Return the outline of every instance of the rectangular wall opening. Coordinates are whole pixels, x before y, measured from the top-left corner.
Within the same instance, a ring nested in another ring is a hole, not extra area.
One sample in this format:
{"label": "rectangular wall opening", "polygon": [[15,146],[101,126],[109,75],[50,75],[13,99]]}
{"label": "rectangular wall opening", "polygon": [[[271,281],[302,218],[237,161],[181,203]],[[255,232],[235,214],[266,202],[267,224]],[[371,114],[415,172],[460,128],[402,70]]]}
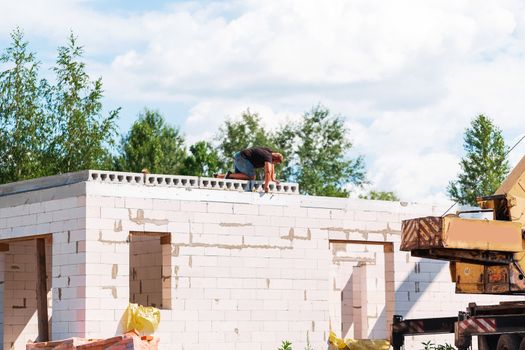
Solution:
{"label": "rectangular wall opening", "polygon": [[171,309],[171,237],[169,233],[142,232],[130,232],[129,239],[130,243],[129,276],[129,298],[130,302],[146,306],[151,306],[163,309]]}
{"label": "rectangular wall opening", "polygon": [[359,339],[388,339],[390,327],[394,311],[394,293],[393,247],[391,242],[376,242],[335,240],[330,242],[332,260],[330,309],[332,327],[341,337]]}
{"label": "rectangular wall opening", "polygon": [[[52,315],[51,277],[52,265],[52,235],[40,235],[8,240],[3,240],[0,244],[0,280],[4,283],[0,283],[0,291],[2,295],[1,325],[3,330],[0,335],[1,340],[4,349],[24,349],[28,341],[41,341],[48,338],[51,333],[51,323],[49,319]],[[45,266],[39,265],[38,255],[45,257]],[[47,334],[40,334],[41,329],[45,329]],[[39,239],[42,246],[38,247]],[[38,314],[40,309],[43,315]]]}

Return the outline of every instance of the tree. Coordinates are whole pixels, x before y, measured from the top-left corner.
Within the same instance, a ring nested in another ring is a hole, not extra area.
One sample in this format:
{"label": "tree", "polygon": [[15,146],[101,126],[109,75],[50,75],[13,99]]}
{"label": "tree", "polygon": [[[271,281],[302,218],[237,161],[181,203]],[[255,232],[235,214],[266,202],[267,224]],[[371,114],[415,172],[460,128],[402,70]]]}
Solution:
{"label": "tree", "polygon": [[185,175],[202,176],[211,176],[221,169],[221,164],[219,159],[219,155],[216,149],[211,146],[212,145],[205,141],[199,141],[189,148],[190,153],[184,160],[181,174]]}
{"label": "tree", "polygon": [[472,120],[470,128],[467,128],[464,135],[464,150],[467,152],[460,162],[461,170],[457,180],[450,182],[447,190],[450,198],[462,204],[477,205],[476,197],[490,195],[494,193],[506,176],[509,170],[509,164],[505,157],[507,149],[500,129],[494,125],[491,119],[481,114]]}
{"label": "tree", "polygon": [[376,200],[391,201],[399,201],[399,199],[395,193],[391,191],[377,191],[371,190],[365,195],[359,195],[360,200],[361,199]]}
{"label": "tree", "polygon": [[56,64],[53,70],[56,75],[56,85],[52,87],[50,96],[49,109],[53,117],[54,135],[51,144],[51,151],[49,159],[53,173],[60,173],[92,168],[106,168],[111,166],[110,159],[111,159],[110,148],[113,144],[116,131],[116,120],[120,109],[110,111],[107,116],[102,116],[102,105],[101,101],[103,94],[101,77],[92,82],[86,71],[85,63],[81,61],[83,52],[83,48],[77,44],[77,38],[71,33],[66,45],[58,48],[58,56]]}
{"label": "tree", "polygon": [[260,116],[256,113],[252,113],[248,110],[242,113],[240,120],[226,120],[223,126],[220,127],[217,139],[220,143],[219,147],[221,160],[226,169],[233,169],[233,155],[237,152],[250,147],[259,146],[264,146],[275,149],[272,139],[271,134],[264,129],[262,125]]}
{"label": "tree", "polygon": [[11,33],[12,44],[0,56],[0,64],[5,65],[6,69],[0,73],[0,183],[6,183],[41,176],[46,174],[44,154],[48,146],[49,134],[49,125],[44,109],[44,100],[47,89],[47,81],[38,79],[39,65],[34,53],[28,51],[28,42],[24,40],[24,34],[19,28]]}
{"label": "tree", "polygon": [[288,122],[282,125],[274,131],[268,131],[263,128],[260,116],[247,110],[238,121],[227,120],[220,129],[218,138],[220,142],[221,157],[227,168],[232,168],[232,156],[236,152],[249,147],[258,146],[267,146],[283,154],[285,162],[280,166],[276,167],[277,177],[286,181],[298,181],[303,194],[348,197],[347,185],[351,184],[360,186],[366,182],[363,161],[361,157],[353,159],[347,158],[347,153],[353,145],[347,138],[348,131],[344,125],[344,120],[337,116],[331,116],[329,110],[322,106],[316,106],[309,112],[304,114],[302,120],[296,123]]}
{"label": "tree", "polygon": [[304,114],[296,132],[299,143],[295,151],[295,160],[293,176],[299,183],[301,192],[305,194],[326,196],[347,197],[349,192],[345,187],[349,184],[360,186],[366,183],[363,158],[359,157],[352,159],[346,157],[353,144],[347,138],[348,131],[344,125],[344,120],[338,116],[332,116],[327,108],[318,105],[309,112]]}
{"label": "tree", "polygon": [[138,120],[134,122],[129,132],[123,138],[121,142],[120,151],[116,166],[120,170],[134,172],[139,172],[146,167],[151,173],[168,174],[178,174],[183,167],[183,163],[186,156],[186,151],[184,147],[184,138],[180,133],[178,129],[166,124],[164,117],[157,111],[146,109],[139,115]]}
{"label": "tree", "polygon": [[294,156],[294,147],[297,141],[296,136],[297,125],[289,121],[279,127],[271,136],[271,144],[274,144],[276,151],[282,153],[285,161],[279,166],[275,167],[276,175],[277,179],[283,179],[288,180],[292,179],[294,171],[292,164]]}

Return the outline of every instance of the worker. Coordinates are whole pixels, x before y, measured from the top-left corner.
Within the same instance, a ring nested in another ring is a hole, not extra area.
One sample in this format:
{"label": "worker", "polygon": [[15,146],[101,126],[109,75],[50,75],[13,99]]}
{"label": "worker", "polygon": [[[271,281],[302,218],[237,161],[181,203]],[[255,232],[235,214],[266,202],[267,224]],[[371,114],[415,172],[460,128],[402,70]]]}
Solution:
{"label": "worker", "polygon": [[253,147],[237,152],[234,156],[234,171],[233,173],[229,171],[225,174],[213,174],[217,178],[233,179],[242,180],[255,180],[255,169],[260,168],[264,168],[264,189],[267,193],[269,189],[269,182],[273,181],[278,184],[280,182],[275,179],[275,170],[274,165],[283,163],[283,155],[272,150],[266,147]]}

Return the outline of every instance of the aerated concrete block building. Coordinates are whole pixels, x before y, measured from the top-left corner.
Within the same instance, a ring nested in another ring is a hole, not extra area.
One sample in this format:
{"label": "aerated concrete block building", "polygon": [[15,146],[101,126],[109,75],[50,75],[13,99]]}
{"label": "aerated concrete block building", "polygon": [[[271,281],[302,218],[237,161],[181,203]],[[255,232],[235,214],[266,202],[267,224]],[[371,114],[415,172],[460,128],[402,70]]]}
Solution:
{"label": "aerated concrete block building", "polygon": [[[414,258],[399,249],[401,220],[426,215],[441,215],[446,208],[418,204],[319,197],[300,195],[296,184],[273,185],[271,193],[262,193],[260,183],[193,177],[96,171],[90,170],[0,186],[0,340],[6,349],[25,349],[26,342],[38,340],[47,325],[52,340],[74,337],[103,338],[123,333],[123,313],[131,301],[161,309],[161,323],[155,334],[161,338],[160,350],[230,349],[276,350],[283,340],[290,340],[296,349],[302,349],[309,343],[313,349],[327,349],[329,330],[346,337],[384,339],[389,337],[389,328],[394,313],[409,317],[450,316],[464,309],[469,301],[492,303],[502,298],[454,294],[447,263]],[[453,342],[451,337],[407,339],[407,349],[420,348],[420,341]]]}

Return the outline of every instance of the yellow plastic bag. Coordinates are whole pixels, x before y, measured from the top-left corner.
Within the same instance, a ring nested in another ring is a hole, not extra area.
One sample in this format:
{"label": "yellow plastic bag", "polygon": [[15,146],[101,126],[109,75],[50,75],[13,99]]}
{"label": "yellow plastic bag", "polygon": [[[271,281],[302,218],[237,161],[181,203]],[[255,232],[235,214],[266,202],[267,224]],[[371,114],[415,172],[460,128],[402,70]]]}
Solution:
{"label": "yellow plastic bag", "polygon": [[154,307],[147,307],[133,303],[130,303],[127,308],[125,317],[126,323],[126,331],[135,330],[142,332],[153,333],[157,328],[160,322],[160,310]]}
{"label": "yellow plastic bag", "polygon": [[330,331],[329,339],[330,343],[334,345],[339,349],[346,349],[346,348],[354,350],[388,350],[390,346],[389,340],[357,340],[349,338],[346,339],[338,338],[334,332]]}

